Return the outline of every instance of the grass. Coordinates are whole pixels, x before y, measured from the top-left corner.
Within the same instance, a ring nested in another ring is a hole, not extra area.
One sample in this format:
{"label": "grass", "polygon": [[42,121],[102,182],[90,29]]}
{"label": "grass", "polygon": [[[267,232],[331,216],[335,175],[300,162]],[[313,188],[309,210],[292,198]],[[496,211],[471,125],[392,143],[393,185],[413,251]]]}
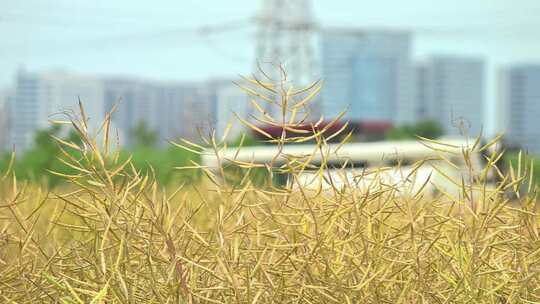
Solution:
{"label": "grass", "polygon": [[[267,166],[266,182],[256,183],[231,169],[209,168],[195,162],[178,170],[197,170],[206,177],[204,182],[166,187],[157,183],[154,173],[138,171],[131,161],[120,156],[108,141],[110,115],[105,119],[101,133],[92,137],[87,133],[84,115],[81,121],[69,120],[83,141],[79,144],[59,142],[62,151],[69,149],[77,152],[59,154],[77,172],[68,174],[57,172],[69,186],[53,189],[19,181],[9,169],[3,175],[0,190],[0,299],[6,303],[432,303],[540,303],[540,242],[535,188],[528,184],[529,166],[520,156],[494,190],[478,198],[471,193],[471,184],[486,184],[480,173],[476,179],[459,181],[463,186],[458,197],[442,193],[430,199],[421,193],[407,197],[401,196],[394,184],[364,192],[347,187],[319,193],[305,191],[301,188],[277,187],[272,184],[272,175],[285,172],[295,176],[309,165],[309,158],[291,158],[288,164],[278,168]],[[283,71],[279,82],[262,79],[248,79],[241,85],[253,98],[257,116],[241,119],[248,126],[259,132],[253,121],[281,126],[297,136],[268,137],[268,141],[280,147],[290,143],[314,139],[322,152],[332,134],[320,130],[306,139],[301,130],[294,128],[307,120],[310,102],[319,89],[318,81],[306,89],[294,90]],[[218,151],[227,146],[226,140],[211,136],[199,144],[183,141],[176,144],[194,153],[211,150]],[[460,156],[467,161],[471,151],[486,148],[473,143]],[[242,164],[245,174],[261,174],[254,164]],[[492,169],[499,154],[489,156],[485,170]],[[272,116],[264,105],[277,109]]]}

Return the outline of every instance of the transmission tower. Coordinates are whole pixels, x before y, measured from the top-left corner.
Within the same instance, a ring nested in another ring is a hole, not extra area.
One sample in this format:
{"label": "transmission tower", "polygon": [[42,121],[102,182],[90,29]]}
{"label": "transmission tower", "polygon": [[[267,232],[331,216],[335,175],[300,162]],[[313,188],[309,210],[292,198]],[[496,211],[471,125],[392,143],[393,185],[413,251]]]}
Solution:
{"label": "transmission tower", "polygon": [[259,70],[259,63],[267,75],[276,80],[280,79],[279,71],[275,67],[281,64],[285,67],[289,79],[297,86],[305,85],[313,81],[316,66],[314,50],[316,25],[312,10],[311,0],[261,0],[262,4],[255,18],[257,26],[256,47],[255,55],[257,61],[254,68],[256,75],[260,75]]}

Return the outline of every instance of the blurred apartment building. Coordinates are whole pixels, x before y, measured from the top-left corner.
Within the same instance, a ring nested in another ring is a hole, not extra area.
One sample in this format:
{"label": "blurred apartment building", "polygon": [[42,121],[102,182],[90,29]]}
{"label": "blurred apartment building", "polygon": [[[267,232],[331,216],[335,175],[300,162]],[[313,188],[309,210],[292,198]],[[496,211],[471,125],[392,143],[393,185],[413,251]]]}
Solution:
{"label": "blurred apartment building", "polygon": [[65,113],[77,119],[79,98],[84,104],[86,113],[89,119],[89,130],[95,130],[99,127],[104,110],[104,87],[101,81],[95,78],[71,74],[63,72],[53,72],[36,74],[20,70],[17,75],[15,87],[15,92],[11,109],[11,139],[17,150],[24,150],[29,148],[33,142],[34,134],[37,130],[49,127],[51,119],[66,119]]}
{"label": "blurred apartment building", "polygon": [[175,140],[182,138],[197,140],[200,136],[198,131],[204,132],[209,129],[214,119],[212,114],[213,110],[213,102],[211,95],[203,84],[195,83],[182,83],[157,82],[135,79],[117,77],[104,79],[105,93],[105,107],[109,112],[115,104],[117,108],[113,116],[114,127],[120,130],[121,145],[132,145],[131,131],[140,124],[144,124],[150,130],[154,131],[158,135],[160,145],[164,145],[169,140]]}
{"label": "blurred apartment building", "polygon": [[481,58],[449,56],[433,56],[416,67],[416,76],[417,116],[419,120],[431,119],[439,122],[447,135],[459,135],[478,136],[484,124],[485,84],[485,65]]}
{"label": "blurred apartment building", "polygon": [[[227,135],[225,140],[229,141],[233,141],[239,138],[246,129],[246,126],[237,118],[239,117],[245,120],[251,121],[250,113],[251,115],[249,96],[230,80],[221,80],[219,81],[214,81],[211,86],[213,89],[216,107],[215,116],[215,124],[216,136],[219,140],[225,135]],[[227,134],[224,133],[228,130]]]}
{"label": "blurred apartment building", "polygon": [[[156,132],[160,145],[166,145],[168,140],[176,140],[183,138],[197,141],[202,136],[209,137],[212,129],[217,129],[217,136],[222,136],[228,122],[235,122],[233,111],[244,117],[248,103],[246,95],[229,80],[215,80],[204,82],[161,82],[122,76],[114,77],[92,77],[62,72],[30,73],[20,69],[17,75],[13,93],[0,95],[0,147],[5,149],[13,143],[19,151],[29,149],[33,142],[35,132],[50,126],[50,119],[67,119],[63,114],[73,115],[79,119],[78,98],[82,101],[89,120],[90,131],[97,131],[106,114],[116,105],[116,111],[112,117],[112,130],[115,137],[117,133],[122,146],[132,146],[132,130],[143,122],[149,130]],[[238,137],[243,127],[236,121],[227,139]]]}
{"label": "blurred apartment building", "polygon": [[13,103],[14,94],[13,90],[10,89],[0,90],[0,151],[1,153],[4,149],[8,149],[11,145],[11,140],[10,136],[11,134],[10,130],[12,121],[11,120],[11,107]]}
{"label": "blurred apartment building", "polygon": [[190,83],[170,84],[160,87],[161,93],[160,97],[162,101],[158,105],[159,107],[158,112],[163,114],[165,119],[165,123],[160,124],[159,134],[166,140],[176,140],[179,138],[185,138],[190,140],[199,142],[202,136],[208,138],[212,129],[215,127],[215,100],[210,90],[204,82],[202,83]]}
{"label": "blurred apartment building", "polygon": [[328,118],[333,118],[338,116],[341,111],[348,110],[345,119],[355,121],[384,121],[399,124],[410,123],[416,121],[416,110],[414,94],[414,70],[411,58],[411,35],[408,31],[341,29],[337,28],[323,31],[321,40],[322,72],[324,83],[322,94],[323,114]]}
{"label": "blurred apartment building", "polygon": [[499,74],[498,85],[499,91],[497,109],[498,107],[497,119],[499,130],[506,133],[506,141],[511,145],[518,146],[534,154],[540,154],[540,64],[524,64],[507,67],[501,70]]}
{"label": "blurred apartment building", "polygon": [[104,108],[107,113],[116,107],[111,119],[114,132],[118,134],[118,139],[123,146],[132,144],[129,136],[131,131],[140,123],[145,123],[148,128],[155,128],[155,124],[158,118],[154,108],[150,106],[153,101],[155,95],[153,86],[141,80],[124,77],[112,77],[103,79],[104,87]]}

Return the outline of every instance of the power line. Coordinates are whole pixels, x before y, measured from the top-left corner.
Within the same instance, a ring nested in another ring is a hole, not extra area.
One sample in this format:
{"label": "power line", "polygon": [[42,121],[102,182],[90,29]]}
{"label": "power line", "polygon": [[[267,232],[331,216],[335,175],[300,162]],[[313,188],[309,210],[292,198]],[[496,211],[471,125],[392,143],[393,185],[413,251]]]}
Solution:
{"label": "power line", "polygon": [[[174,39],[174,43],[182,42],[201,43],[221,56],[229,60],[240,61],[241,59],[233,52],[227,52],[215,41],[216,37],[221,37],[225,34],[237,33],[243,30],[254,30],[255,33],[243,34],[245,39],[256,42],[255,56],[259,59],[275,60],[279,57],[286,58],[293,58],[292,53],[303,53],[304,62],[313,61],[309,63],[299,63],[297,68],[287,69],[293,74],[295,69],[312,69],[314,58],[309,46],[305,52],[302,42],[312,38],[300,38],[317,35],[328,29],[318,26],[310,15],[310,2],[306,0],[285,1],[281,0],[262,0],[261,9],[257,15],[208,25],[185,27],[174,27],[163,29],[155,29],[86,40],[62,42],[50,47],[51,41],[42,41],[48,48],[60,52],[71,52],[116,47],[125,47],[130,44],[152,43],[162,45],[169,39]],[[411,28],[405,30],[422,37],[435,37],[444,39],[454,37],[474,39],[488,35],[508,35],[530,37],[535,34],[535,28],[531,26],[496,28],[488,24],[481,24],[474,27],[452,28],[435,27]],[[111,26],[100,22],[100,17],[84,18],[71,22],[57,18],[53,20],[42,20],[48,15],[30,15],[21,13],[3,12],[0,16],[0,24],[12,23],[21,23],[20,17],[29,17],[23,22],[43,26],[49,26],[67,28],[82,28],[100,26]],[[10,47],[3,47],[4,52],[9,51],[18,52],[21,46]],[[226,39],[230,41],[234,38],[229,35]],[[128,20],[124,18],[118,18],[114,20]],[[38,19],[32,18],[38,16]]]}
{"label": "power line", "polygon": [[[249,19],[240,19],[238,20],[228,21],[223,23],[203,26],[181,27],[174,27],[170,28],[125,34],[115,35],[98,38],[87,39],[80,41],[69,41],[54,45],[53,49],[59,51],[69,51],[84,50],[115,46],[121,47],[131,43],[144,43],[160,41],[163,42],[169,38],[174,39],[174,42],[185,41],[189,39],[193,42],[202,42],[207,44],[209,37],[218,34],[237,31],[249,27]],[[9,52],[9,46],[2,49]],[[43,44],[47,44],[51,41],[44,40]],[[11,50],[17,51],[16,47]]]}

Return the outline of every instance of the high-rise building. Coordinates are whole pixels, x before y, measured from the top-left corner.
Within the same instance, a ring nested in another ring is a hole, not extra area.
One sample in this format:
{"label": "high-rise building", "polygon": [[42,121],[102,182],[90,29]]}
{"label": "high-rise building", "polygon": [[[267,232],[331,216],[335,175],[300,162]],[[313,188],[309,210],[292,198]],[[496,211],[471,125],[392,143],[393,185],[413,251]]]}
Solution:
{"label": "high-rise building", "polygon": [[510,67],[501,71],[499,75],[498,117],[500,131],[506,131],[506,139],[509,144],[516,145],[535,154],[540,154],[540,130],[538,119],[540,116],[540,64],[524,64]]}
{"label": "high-rise building", "polygon": [[473,137],[479,135],[484,125],[485,83],[485,66],[482,59],[473,57],[441,56],[434,56],[417,67],[416,76],[417,115],[422,119],[429,119],[438,121],[448,135],[465,135]]}
{"label": "high-rise building", "polygon": [[121,77],[111,77],[103,79],[104,87],[104,101],[106,111],[111,111],[112,108],[116,106],[116,110],[112,115],[112,120],[115,130],[119,135],[121,145],[132,145],[131,133],[138,124],[144,123],[149,130],[157,130],[159,124],[158,120],[159,118],[154,105],[157,101],[157,94],[158,90],[152,85],[142,80],[133,78]]}
{"label": "high-rise building", "polygon": [[47,128],[51,119],[66,114],[76,119],[81,119],[76,116],[79,112],[78,99],[83,102],[89,121],[89,131],[96,130],[100,125],[104,114],[103,102],[104,92],[103,85],[98,79],[60,72],[55,72],[39,74],[28,73],[21,70],[17,76],[14,101],[12,105],[13,121],[12,138],[17,150],[25,150],[31,146],[35,132],[40,129]]}
{"label": "high-rise building", "polygon": [[11,110],[11,106],[13,102],[14,95],[14,91],[9,89],[4,90],[0,91],[0,152],[1,152],[7,149],[11,146],[10,132],[12,120]]}
{"label": "high-rise building", "polygon": [[143,122],[148,129],[157,133],[160,145],[166,145],[168,140],[176,140],[181,137],[191,140],[199,140],[201,135],[208,137],[210,128],[215,128],[215,109],[218,96],[213,85],[207,83],[161,82],[125,77],[94,78],[60,72],[42,73],[28,73],[21,70],[17,76],[15,95],[12,104],[13,121],[12,138],[18,150],[25,150],[31,146],[36,131],[48,127],[50,119],[55,119],[54,115],[67,114],[75,116],[79,113],[78,100],[82,101],[89,120],[90,131],[98,130],[106,113],[116,105],[116,111],[112,117],[112,129],[114,135],[119,134],[120,145],[128,146],[133,144],[132,130]]}
{"label": "high-rise building", "polygon": [[209,138],[210,134],[210,129],[214,128],[214,121],[212,91],[208,88],[206,84],[198,83],[172,83],[160,86],[161,94],[161,101],[157,104],[160,108],[156,111],[160,114],[161,119],[164,123],[160,124],[160,136],[167,140],[176,140],[179,138],[183,138],[198,142],[202,136]]}
{"label": "high-rise building", "polygon": [[332,29],[323,31],[322,38],[322,72],[324,83],[322,94],[323,114],[329,118],[336,117],[340,112],[347,110],[346,119],[358,121],[376,120],[393,122],[398,124],[409,123],[415,121],[416,110],[414,92],[413,68],[411,62],[411,34],[405,31],[340,29]]}
{"label": "high-rise building", "polygon": [[246,126],[239,120],[237,116],[248,121],[252,120],[249,116],[251,107],[248,95],[230,81],[229,81],[216,88],[216,135],[219,139],[223,136],[226,129],[230,124],[230,128],[226,140],[231,141],[237,139],[242,133],[246,131]]}
{"label": "high-rise building", "polygon": [[138,125],[143,123],[151,130],[157,133],[160,145],[165,145],[168,140],[175,140],[179,138],[186,138],[194,141],[200,137],[199,131],[204,133],[214,120],[212,112],[211,93],[205,85],[197,83],[172,82],[168,83],[147,81],[138,79],[120,78],[110,78],[105,80],[105,103],[108,110],[117,103],[117,110],[113,115],[113,122],[123,136],[122,145],[131,145],[133,139],[130,133]]}
{"label": "high-rise building", "polygon": [[434,113],[431,108],[432,104],[429,94],[430,88],[430,84],[428,74],[428,65],[426,64],[418,63],[415,67],[415,88],[416,110],[416,116],[418,120],[423,120],[430,119],[429,115]]}

